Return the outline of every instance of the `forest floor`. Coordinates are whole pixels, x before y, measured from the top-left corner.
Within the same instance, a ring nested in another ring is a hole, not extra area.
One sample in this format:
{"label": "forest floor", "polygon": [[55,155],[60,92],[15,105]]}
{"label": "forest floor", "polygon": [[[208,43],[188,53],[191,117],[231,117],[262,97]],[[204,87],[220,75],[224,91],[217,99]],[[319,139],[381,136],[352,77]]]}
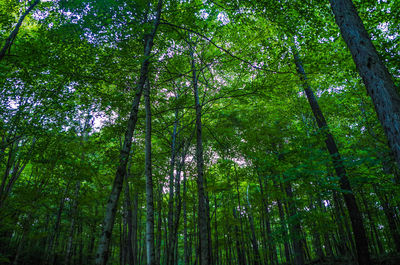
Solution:
{"label": "forest floor", "polygon": [[[334,257],[336,258],[332,258],[323,260],[317,260],[306,263],[306,264],[311,265],[353,265],[357,264],[354,260],[350,259],[347,257]],[[373,257],[372,259],[373,263],[370,265],[400,265],[400,254],[390,254],[378,257]]]}

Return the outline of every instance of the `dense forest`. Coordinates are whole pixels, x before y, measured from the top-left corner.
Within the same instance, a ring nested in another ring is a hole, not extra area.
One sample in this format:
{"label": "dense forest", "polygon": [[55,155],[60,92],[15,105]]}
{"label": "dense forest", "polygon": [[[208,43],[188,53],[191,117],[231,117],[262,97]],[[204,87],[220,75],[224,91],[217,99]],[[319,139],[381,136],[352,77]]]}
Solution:
{"label": "dense forest", "polygon": [[0,0],[0,264],[65,264],[178,265],[379,264],[400,264],[400,1],[393,0],[123,0]]}

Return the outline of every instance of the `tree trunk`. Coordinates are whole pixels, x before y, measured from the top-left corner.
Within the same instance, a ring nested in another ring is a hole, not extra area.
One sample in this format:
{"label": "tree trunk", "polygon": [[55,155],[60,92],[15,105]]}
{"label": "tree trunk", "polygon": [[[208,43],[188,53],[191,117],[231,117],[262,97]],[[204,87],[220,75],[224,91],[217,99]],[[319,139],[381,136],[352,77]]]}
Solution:
{"label": "tree trunk", "polygon": [[77,217],[78,211],[78,204],[79,194],[81,183],[80,181],[77,181],[75,191],[73,204],[71,208],[71,220],[69,232],[67,247],[67,252],[66,250],[64,265],[69,265],[71,261],[72,255],[73,238],[74,238],[75,225]]}
{"label": "tree trunk", "polygon": [[340,188],[345,191],[343,195],[349,214],[352,226],[356,244],[357,254],[359,265],[371,264],[368,248],[368,242],[361,214],[357,205],[345,168],[343,164],[335,141],[329,130],[327,123],[313,92],[307,80],[307,77],[303,67],[298,53],[295,47],[293,47],[294,60],[306,95],[319,128],[324,133],[326,146],[329,152],[336,173],[339,178]]}
{"label": "tree trunk", "polygon": [[47,264],[52,265],[54,264],[55,250],[57,247],[59,232],[60,230],[61,218],[64,207],[66,196],[68,192],[69,186],[69,182],[65,188],[63,195],[61,197],[56,219],[54,228],[54,232],[51,236],[48,247],[47,252],[48,257]]}
{"label": "tree trunk", "polygon": [[302,240],[302,232],[299,218],[295,217],[297,211],[292,190],[291,183],[287,182],[285,186],[285,190],[288,200],[287,199],[289,218],[292,219],[292,223],[289,223],[289,227],[291,238],[292,238],[294,254],[294,264],[299,265],[303,265],[305,264],[303,247]]}
{"label": "tree trunk", "polygon": [[146,117],[146,124],[145,147],[145,166],[146,188],[146,208],[147,212],[146,221],[146,242],[147,264],[150,265],[155,265],[155,259],[154,236],[154,212],[153,189],[152,171],[151,150],[151,114],[150,91],[150,85],[147,79],[145,90],[144,92]]}
{"label": "tree trunk", "polygon": [[[281,198],[277,198],[277,202],[279,214],[280,223],[281,227],[282,235],[284,243],[284,252],[286,260],[286,264],[287,262],[289,264],[291,262],[290,255],[290,247],[288,241],[289,239],[286,225],[285,216],[282,203]],[[279,188],[276,182],[274,180],[274,185],[278,188]]]}
{"label": "tree trunk", "polygon": [[373,220],[371,211],[366,198],[363,191],[359,192],[361,198],[362,204],[363,204],[365,209],[364,211],[366,214],[370,228],[370,240],[371,244],[370,245],[372,252],[376,255],[380,255],[379,247],[380,243],[379,239],[377,236],[377,231],[376,229],[374,220]]}
{"label": "tree trunk", "polygon": [[239,229],[237,223],[239,222],[238,218],[235,207],[233,210],[233,216],[235,220],[234,231],[235,231],[236,247],[237,251],[238,265],[246,265],[246,260],[244,252],[244,248],[243,243],[244,243],[241,237],[241,232],[240,234]]}
{"label": "tree trunk", "polygon": [[383,210],[388,222],[390,233],[394,243],[396,251],[400,253],[400,235],[397,228],[395,217],[395,213],[393,209],[389,204],[389,199],[385,198],[386,196],[381,194],[380,191],[379,193],[377,189],[374,185],[374,190],[377,195],[382,206]]}
{"label": "tree trunk", "polygon": [[170,174],[169,177],[169,190],[168,213],[168,238],[167,247],[168,249],[166,253],[167,255],[167,265],[174,265],[174,239],[175,235],[174,230],[174,176],[175,165],[176,151],[176,142],[178,122],[178,108],[176,108],[175,113],[175,117],[172,135],[171,146]]}
{"label": "tree trunk", "polygon": [[270,218],[270,214],[268,206],[268,198],[264,191],[264,188],[260,174],[258,174],[258,178],[259,182],[262,201],[265,214],[265,221],[268,243],[267,241],[268,251],[268,258],[271,264],[276,264],[278,263],[276,249],[272,241],[273,239],[271,238],[272,232]]}
{"label": "tree trunk", "polygon": [[132,250],[133,260],[133,264],[138,264],[138,193],[135,191],[133,195],[133,203],[132,222]]}
{"label": "tree trunk", "polygon": [[124,139],[123,147],[120,152],[120,159],[119,164],[114,181],[111,193],[107,203],[105,216],[103,223],[103,229],[100,240],[96,256],[96,265],[106,265],[109,254],[109,247],[111,239],[112,231],[114,225],[118,201],[122,189],[124,177],[126,173],[126,169],[129,158],[130,148],[131,150],[132,139],[138,116],[138,109],[144,85],[148,75],[148,70],[150,62],[150,56],[153,45],[153,42],[160,20],[162,4],[162,0],[159,0],[157,8],[157,13],[154,22],[152,32],[145,37],[145,41],[144,58],[141,66],[140,75],[136,90],[136,94],[132,106]]}
{"label": "tree trunk", "polygon": [[208,217],[207,211],[208,207],[207,204],[207,200],[205,192],[204,169],[203,149],[202,138],[202,132],[201,111],[202,107],[199,100],[198,86],[196,68],[193,47],[190,47],[190,51],[192,72],[192,79],[195,102],[196,114],[196,138],[197,142],[196,149],[197,176],[198,196],[198,215],[199,237],[200,237],[199,246],[200,251],[199,254],[199,265],[209,265],[211,261],[211,250],[209,244]]}
{"label": "tree trunk", "polygon": [[173,252],[175,255],[175,259],[174,257],[175,263],[171,265],[173,265],[179,263],[178,256],[178,241],[179,225],[182,206],[182,200],[180,192],[180,180],[181,172],[185,170],[185,161],[187,148],[189,147],[190,142],[189,140],[186,149],[182,144],[181,149],[181,156],[179,164],[177,168],[176,174],[175,187],[176,196],[175,199],[176,211],[173,229],[172,231],[174,235],[172,239],[173,248]]}
{"label": "tree trunk", "polygon": [[23,222],[23,227],[22,236],[18,244],[18,245],[13,263],[13,265],[18,265],[19,263],[19,259],[21,254],[25,248],[25,244],[26,238],[28,235],[30,231],[32,222],[32,214],[28,214],[24,221]]}
{"label": "tree trunk", "polygon": [[[127,227],[128,232],[126,240],[126,244],[125,248],[127,249],[127,256],[128,264],[131,265],[135,265],[133,253],[132,237],[133,235],[133,225],[132,208],[130,196],[130,192],[128,178],[126,174],[125,179],[125,185],[124,196],[125,200],[124,202]],[[127,173],[129,174],[129,169]]]}
{"label": "tree trunk", "polygon": [[[322,247],[321,236],[318,230],[317,226],[317,222],[316,222],[312,224],[311,225],[312,241],[313,249],[315,253],[317,260],[324,260],[324,255]],[[317,211],[317,208],[315,204],[314,203],[313,195],[311,194],[309,194],[310,199],[309,208],[309,209],[313,211]],[[310,183],[308,183],[309,186],[313,185]],[[318,203],[318,198],[317,201]]]}
{"label": "tree trunk", "polygon": [[183,223],[184,232],[183,237],[184,235],[184,265],[189,265],[189,257],[190,253],[189,252],[188,237],[187,210],[187,183],[186,173],[184,169],[183,172],[183,215],[184,225]]}
{"label": "tree trunk", "polygon": [[[331,257],[333,257],[333,252],[330,239],[328,232],[329,231],[324,231],[323,235],[324,241],[325,252],[326,256]],[[317,203],[319,208],[325,213],[327,211],[325,206],[323,203],[322,199],[321,199],[319,194],[317,194]]]}
{"label": "tree trunk", "polygon": [[254,222],[253,217],[251,211],[251,207],[249,197],[249,185],[247,188],[247,195],[246,200],[247,198],[246,211],[248,216],[251,232],[251,240],[254,257],[254,261],[253,264],[257,265],[261,264],[261,260],[259,252],[258,244],[256,236]]}
{"label": "tree trunk", "polygon": [[161,261],[161,253],[162,233],[162,187],[160,184],[158,188],[157,201],[158,208],[157,219],[157,234],[155,252],[156,260],[156,264],[162,264]]}
{"label": "tree trunk", "polygon": [[14,29],[10,34],[8,38],[7,38],[3,47],[0,51],[0,61],[4,58],[7,51],[8,50],[10,49],[12,44],[15,39],[22,24],[26,16],[33,10],[36,5],[40,3],[40,0],[35,0],[21,16],[18,21]]}
{"label": "tree trunk", "polygon": [[[331,6],[343,38],[349,48],[358,71],[374,104],[376,112],[384,130],[398,166],[400,166],[400,98],[391,76],[387,68],[379,57],[369,35],[364,26],[352,1],[350,0],[330,0]],[[359,255],[367,255],[359,261],[365,262],[369,262],[369,255],[365,251],[365,246]]]}
{"label": "tree trunk", "polygon": [[213,264],[218,265],[220,264],[219,247],[218,232],[218,228],[217,211],[218,207],[217,202],[217,198],[215,194],[214,196],[214,212],[215,216],[214,225],[215,233],[214,231],[215,243],[215,251],[214,249],[215,260],[214,258],[215,263]]}

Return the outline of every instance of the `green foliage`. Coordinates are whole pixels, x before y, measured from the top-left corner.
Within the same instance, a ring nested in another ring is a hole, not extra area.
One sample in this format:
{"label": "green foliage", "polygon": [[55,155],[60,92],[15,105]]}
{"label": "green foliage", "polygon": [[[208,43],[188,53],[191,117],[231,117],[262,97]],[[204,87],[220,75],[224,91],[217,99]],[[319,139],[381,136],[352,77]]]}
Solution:
{"label": "green foliage", "polygon": [[[173,216],[177,218],[178,264],[183,264],[184,217],[182,208],[185,203],[187,239],[191,246],[191,263],[196,256],[195,242],[198,232],[195,118],[190,50],[194,50],[194,58],[202,108],[203,142],[212,245],[219,246],[219,259],[236,259],[238,243],[243,242],[249,265],[255,260],[251,243],[253,230],[263,260],[271,262],[270,244],[278,252],[276,262],[285,263],[284,246],[299,238],[308,243],[309,261],[317,257],[314,241],[319,236],[326,255],[329,242],[337,257],[342,243],[350,251],[351,247],[348,214],[343,206],[339,182],[324,143],[326,131],[318,129],[295,69],[291,46],[297,45],[308,78],[336,141],[364,219],[374,255],[381,255],[395,250],[388,221],[388,210],[394,210],[394,219],[398,220],[399,192],[399,171],[390,154],[383,131],[350,55],[340,35],[327,1],[165,1],[161,23],[154,42],[149,78],[151,88],[153,168],[156,244],[160,244],[162,262],[165,257],[168,208],[173,125],[177,120],[175,175],[179,169],[182,152],[187,152],[182,176],[175,176],[175,184]],[[68,0],[42,2],[26,19],[6,56],[0,63],[0,264],[12,264],[21,243],[20,264],[45,264],[53,257],[60,265],[67,255],[66,242],[72,238],[74,264],[92,264],[107,200],[119,162],[121,147],[143,59],[143,44],[154,19],[155,1]],[[399,61],[399,1],[354,1],[378,51],[398,85]],[[144,164],[145,135],[144,110],[141,103],[130,156],[128,183],[130,189],[131,211],[137,214],[137,243],[143,257],[146,219]],[[29,1],[2,0],[0,4],[0,40],[2,45]],[[112,264],[119,264],[127,234],[125,195],[121,195],[112,242]],[[292,229],[297,225],[302,232],[296,236]],[[183,195],[183,173],[187,192]],[[136,195],[138,208],[133,209]],[[384,251],[377,251],[380,243]]]}

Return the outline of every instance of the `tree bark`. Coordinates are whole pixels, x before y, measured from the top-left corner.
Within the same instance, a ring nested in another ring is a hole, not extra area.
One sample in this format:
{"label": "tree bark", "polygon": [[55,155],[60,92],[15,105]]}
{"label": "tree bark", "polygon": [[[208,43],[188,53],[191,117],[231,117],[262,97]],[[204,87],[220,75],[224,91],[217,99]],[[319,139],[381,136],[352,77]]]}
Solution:
{"label": "tree bark", "polygon": [[352,1],[350,0],[330,0],[332,10],[335,15],[335,19],[340,29],[342,36],[350,51],[359,73],[362,78],[368,93],[372,99],[376,111],[379,119],[383,127],[391,149],[394,155],[398,168],[400,165],[400,98],[389,71],[380,58],[373,44],[369,35],[364,26]]}
{"label": "tree bark", "polygon": [[335,141],[329,129],[326,121],[313,92],[310,86],[298,53],[295,47],[293,47],[294,60],[305,92],[312,111],[319,127],[325,137],[325,143],[329,153],[336,173],[339,179],[340,188],[345,191],[343,195],[350,217],[356,244],[357,254],[359,265],[371,264],[368,248],[368,242],[361,214],[357,205],[345,168],[343,164]]}
{"label": "tree bark", "polygon": [[[299,219],[295,217],[297,211],[292,190],[291,183],[287,182],[285,186],[285,190],[288,200],[287,199],[289,218],[292,219],[292,223],[289,223],[289,227],[291,238],[292,238],[294,254],[294,264],[299,265],[304,265],[305,263],[305,257],[304,259],[305,254],[303,250],[302,237],[302,231]],[[283,185],[282,182],[281,185]]]}
{"label": "tree bark", "polygon": [[197,178],[198,194],[198,217],[199,235],[200,239],[199,244],[199,250],[200,248],[199,256],[200,260],[199,265],[210,265],[212,253],[209,244],[208,217],[207,211],[208,207],[207,204],[207,200],[205,192],[204,169],[203,149],[202,138],[202,127],[201,116],[202,108],[199,99],[198,86],[196,68],[193,47],[190,47],[191,64],[192,72],[192,81],[194,94],[196,113],[196,138],[197,142],[196,147]]}
{"label": "tree bark", "polygon": [[117,206],[120,194],[122,189],[124,177],[126,173],[126,169],[129,158],[130,148],[131,150],[132,139],[138,116],[138,109],[144,85],[147,78],[150,61],[150,56],[153,45],[153,41],[157,31],[160,20],[162,5],[162,0],[159,0],[157,8],[157,13],[153,25],[152,32],[145,37],[145,41],[144,58],[141,66],[140,75],[136,90],[136,94],[132,106],[124,139],[123,147],[120,152],[120,159],[119,164],[114,181],[111,193],[107,203],[105,216],[103,223],[103,228],[96,256],[96,265],[106,265],[109,254],[109,247],[116,214]]}
{"label": "tree bark", "polygon": [[189,265],[189,258],[190,252],[189,254],[188,235],[188,231],[187,208],[187,183],[186,173],[184,169],[183,174],[183,219],[184,223],[183,225],[184,233],[183,231],[184,241],[184,265]]}
{"label": "tree bark", "polygon": [[146,242],[147,264],[150,265],[155,265],[155,259],[154,236],[154,212],[153,189],[152,171],[151,150],[151,120],[150,85],[148,80],[144,91],[146,118],[146,124],[145,147],[145,166],[146,188],[146,208],[147,212],[146,221]]}
{"label": "tree bark", "polygon": [[40,0],[34,0],[34,1],[23,14],[22,14],[13,30],[7,38],[3,47],[0,51],[0,61],[4,58],[7,51],[8,50],[10,49],[12,44],[15,39],[22,24],[26,16],[33,10],[36,5],[40,3]]}

